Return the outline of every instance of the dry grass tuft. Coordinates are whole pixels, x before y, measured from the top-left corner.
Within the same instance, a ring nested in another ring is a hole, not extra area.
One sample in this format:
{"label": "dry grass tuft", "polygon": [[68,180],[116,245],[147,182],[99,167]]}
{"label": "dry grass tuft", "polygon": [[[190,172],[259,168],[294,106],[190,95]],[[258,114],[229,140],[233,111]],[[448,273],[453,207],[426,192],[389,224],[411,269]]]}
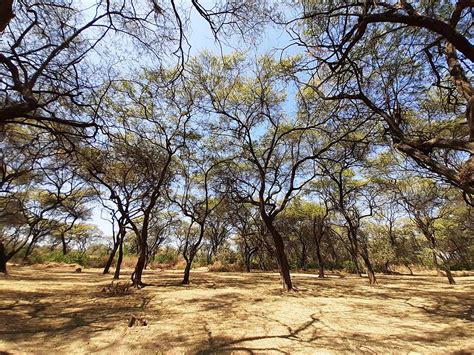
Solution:
{"label": "dry grass tuft", "polygon": [[112,281],[110,284],[103,286],[102,291],[103,292],[109,295],[114,296],[119,296],[128,295],[132,293],[134,289],[133,287],[133,283],[129,282],[120,282]]}

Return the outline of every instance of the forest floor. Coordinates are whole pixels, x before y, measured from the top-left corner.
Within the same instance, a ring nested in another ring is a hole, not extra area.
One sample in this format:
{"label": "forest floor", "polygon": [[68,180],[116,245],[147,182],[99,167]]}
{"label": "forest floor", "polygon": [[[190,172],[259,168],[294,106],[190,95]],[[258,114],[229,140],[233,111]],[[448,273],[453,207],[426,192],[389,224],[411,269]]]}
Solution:
{"label": "forest floor", "polygon": [[[190,285],[184,286],[180,284],[182,273],[177,271],[146,271],[144,279],[151,286],[120,296],[114,296],[102,291],[103,287],[111,282],[112,276],[101,275],[99,269],[87,269],[75,274],[73,268],[26,267],[10,267],[10,276],[0,278],[0,353],[90,353],[94,352],[115,354],[184,353],[446,353],[465,354],[474,353],[474,276],[458,277],[454,286],[449,286],[444,278],[429,276],[405,276],[379,275],[377,287],[368,286],[367,279],[350,276],[342,277],[334,275],[322,280],[310,274],[292,274],[297,291],[285,294],[280,291],[279,275],[275,273],[212,273],[202,270],[192,271]],[[128,327],[129,318],[132,314],[146,320],[147,326]],[[125,270],[126,281],[131,270]]]}

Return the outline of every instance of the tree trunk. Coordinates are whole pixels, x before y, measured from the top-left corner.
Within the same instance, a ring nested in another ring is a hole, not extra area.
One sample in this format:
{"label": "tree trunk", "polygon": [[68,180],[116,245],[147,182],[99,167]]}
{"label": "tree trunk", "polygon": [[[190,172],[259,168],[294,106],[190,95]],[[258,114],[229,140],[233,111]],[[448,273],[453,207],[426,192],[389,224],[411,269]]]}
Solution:
{"label": "tree trunk", "polygon": [[265,261],[264,260],[264,256],[263,258],[262,254],[259,254],[259,268],[263,271],[267,270],[266,269]]}
{"label": "tree trunk", "polygon": [[438,261],[438,257],[437,257],[435,249],[432,246],[432,257],[435,268],[436,268],[437,276],[444,276],[441,270],[441,268]]}
{"label": "tree trunk", "polygon": [[[452,275],[449,264],[445,257],[444,256],[440,254],[439,257],[441,260],[443,264],[442,265],[443,270],[444,270],[449,283],[450,285],[456,284],[456,283]],[[436,253],[436,250],[433,251]]]}
{"label": "tree trunk", "polygon": [[25,252],[23,259],[23,261],[26,261],[31,252],[32,252],[33,246],[35,243],[35,237],[33,237],[32,241],[29,243]]}
{"label": "tree trunk", "polygon": [[[439,276],[444,276],[441,270],[444,269],[446,273],[446,277],[448,278],[448,282],[451,284],[455,284],[454,278],[452,276],[449,265],[448,266],[447,260],[441,255],[443,254],[438,253],[437,248],[435,236],[431,234],[425,234],[425,238],[426,237],[428,241],[432,252],[433,262],[436,268],[438,277]],[[440,265],[439,260],[440,259],[441,259],[444,265]]]}
{"label": "tree trunk", "polygon": [[131,278],[134,285],[138,288],[144,287],[145,285],[142,281],[142,274],[145,267],[147,254],[147,238],[142,236],[139,238],[137,238],[139,241],[140,252],[138,260]]}
{"label": "tree trunk", "polygon": [[284,291],[291,291],[293,288],[290,273],[290,269],[287,257],[285,252],[283,240],[281,236],[274,226],[271,220],[270,221],[267,216],[264,220],[268,229],[272,235],[275,246],[276,255],[280,273],[282,285]]}
{"label": "tree trunk", "polygon": [[300,267],[302,270],[306,270],[307,261],[307,257],[306,246],[303,242],[302,244],[302,251],[300,261]]}
{"label": "tree trunk", "polygon": [[250,260],[247,259],[245,263],[246,268],[246,272],[249,273],[250,273]]}
{"label": "tree trunk", "polygon": [[330,251],[333,261],[336,265],[339,265],[339,258],[337,252],[336,252],[334,243],[329,243],[330,245]]}
{"label": "tree trunk", "polygon": [[212,264],[212,260],[213,252],[211,247],[210,249],[206,254],[207,261],[206,259],[207,265],[211,265]]}
{"label": "tree trunk", "polygon": [[324,265],[323,260],[320,249],[320,244],[316,237],[316,254],[318,261],[319,269],[319,273],[318,277],[320,278],[324,278]]}
{"label": "tree trunk", "polygon": [[354,266],[356,270],[356,274],[360,277],[362,277],[362,274],[361,269],[359,265],[357,255],[354,255],[351,251],[351,257],[354,264]]}
{"label": "tree trunk", "polygon": [[62,251],[63,255],[66,255],[67,253],[67,247],[64,233],[61,233],[61,239],[62,247]]}
{"label": "tree trunk", "polygon": [[184,276],[182,282],[183,285],[191,283],[190,282],[190,273],[192,262],[192,258],[191,258],[186,262],[186,266],[184,272]]}
{"label": "tree trunk", "polygon": [[361,269],[358,262],[358,257],[359,251],[357,239],[357,232],[355,231],[349,230],[348,234],[348,238],[350,243],[350,254],[353,261],[356,272],[359,277],[362,277]]}
{"label": "tree trunk", "polygon": [[0,242],[0,272],[6,274],[7,274],[7,267],[6,262],[7,264],[7,258],[5,250],[5,248],[2,242]]}
{"label": "tree trunk", "polygon": [[362,257],[364,261],[364,263],[366,267],[370,285],[373,285],[377,283],[374,270],[369,259],[368,255],[363,255]]}
{"label": "tree trunk", "polygon": [[244,262],[246,270],[246,272],[250,272],[251,255],[252,255],[249,250],[248,247],[245,247],[244,254]]}
{"label": "tree trunk", "polygon": [[456,284],[456,283],[452,275],[449,265],[445,265],[445,268],[446,276],[448,279],[449,284],[452,284],[450,285]]}
{"label": "tree trunk", "polygon": [[116,240],[113,246],[113,248],[110,254],[106,264],[103,271],[103,274],[108,274],[116,253],[119,245],[119,241],[117,240]]}
{"label": "tree trunk", "polygon": [[318,278],[323,278],[325,277],[324,272],[324,268],[322,264],[321,265],[320,263],[319,268]]}
{"label": "tree trunk", "polygon": [[124,235],[122,235],[120,239],[119,250],[118,258],[117,260],[116,267],[114,275],[114,279],[119,279],[120,276],[121,266],[123,258],[123,247]]}

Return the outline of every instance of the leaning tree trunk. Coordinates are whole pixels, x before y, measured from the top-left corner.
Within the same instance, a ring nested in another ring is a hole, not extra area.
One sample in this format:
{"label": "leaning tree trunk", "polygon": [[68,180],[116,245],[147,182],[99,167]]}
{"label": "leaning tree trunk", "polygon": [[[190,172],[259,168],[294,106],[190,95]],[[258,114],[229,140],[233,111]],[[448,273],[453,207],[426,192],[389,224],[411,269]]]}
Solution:
{"label": "leaning tree trunk", "polygon": [[5,250],[5,248],[2,242],[0,242],[0,272],[6,274],[7,272],[7,267],[6,262],[7,264],[7,258]]}
{"label": "leaning tree trunk", "polygon": [[287,257],[285,252],[283,240],[281,236],[272,223],[267,217],[264,220],[268,229],[272,235],[275,246],[276,255],[280,273],[282,285],[284,291],[289,291],[293,290],[292,282],[290,273],[290,269]]}
{"label": "leaning tree trunk", "polygon": [[362,255],[362,256],[365,266],[366,267],[370,285],[373,285],[377,283],[374,270],[371,263],[369,258],[368,255]]}
{"label": "leaning tree trunk", "polygon": [[116,253],[119,246],[119,240],[116,240],[114,243],[113,248],[110,254],[106,264],[103,271],[103,274],[108,274],[109,272],[109,270],[112,264]]}
{"label": "leaning tree trunk", "polygon": [[189,251],[189,257],[186,257],[186,251],[187,247],[186,246],[183,252],[183,257],[185,258],[186,262],[182,284],[189,284],[190,282],[190,272],[193,260],[199,249],[199,247],[204,237],[205,233],[205,220],[199,224],[200,226],[200,231],[199,238],[195,243],[191,244]]}
{"label": "leaning tree trunk", "polygon": [[26,249],[25,253],[23,257],[23,261],[27,261],[28,257],[31,253],[33,249],[33,247],[36,242],[36,236],[33,236],[32,240],[31,241],[28,245]]}
{"label": "leaning tree trunk", "polygon": [[[448,280],[449,284],[456,284],[456,283],[452,275],[450,267],[448,262],[445,257],[441,254],[439,252],[439,259],[441,259],[442,263],[442,265],[437,267],[440,268],[442,267],[445,273]],[[436,253],[436,249],[435,248],[434,253]]]}
{"label": "leaning tree trunk", "polygon": [[349,248],[350,255],[353,261],[356,272],[359,277],[362,277],[361,269],[358,262],[358,257],[359,251],[357,239],[356,232],[350,230],[348,236],[348,237],[350,244],[350,250]]}
{"label": "leaning tree trunk", "polygon": [[456,284],[456,283],[452,275],[449,265],[445,264],[444,267],[445,265],[444,271],[445,269],[446,276],[448,279],[449,284],[454,285],[452,284]]}
{"label": "leaning tree trunk", "polygon": [[444,276],[441,270],[441,268],[439,264],[438,258],[435,251],[434,247],[431,247],[432,251],[432,257],[433,263],[436,269],[437,275],[438,276]]}
{"label": "leaning tree trunk", "polygon": [[259,257],[259,261],[258,262],[260,270],[265,271],[266,269],[266,267],[264,257],[262,254],[259,254],[258,257]]}
{"label": "leaning tree trunk", "polygon": [[[447,276],[449,284],[455,284],[455,281],[453,277],[448,263],[446,259],[441,253],[439,253],[437,248],[435,236],[433,235],[425,235],[428,240],[432,253],[433,257],[433,261],[435,265],[437,272],[438,276]],[[445,275],[443,275],[442,271],[440,270],[445,270]],[[441,266],[439,260],[443,261]]]}

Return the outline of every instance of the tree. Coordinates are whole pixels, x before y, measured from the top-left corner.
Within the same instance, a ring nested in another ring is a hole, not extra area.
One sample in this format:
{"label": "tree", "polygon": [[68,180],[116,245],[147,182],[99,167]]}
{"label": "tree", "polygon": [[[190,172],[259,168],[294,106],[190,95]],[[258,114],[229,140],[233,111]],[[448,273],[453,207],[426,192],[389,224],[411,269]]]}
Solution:
{"label": "tree", "polygon": [[472,1],[459,0],[451,3],[418,3],[414,6],[407,1],[400,1],[395,4],[372,1],[339,4],[310,1],[301,1],[301,14],[285,23],[295,24],[294,31],[299,34],[295,41],[305,47],[310,59],[307,67],[312,73],[308,86],[318,91],[323,99],[354,102],[365,106],[385,123],[386,132],[394,147],[416,161],[420,166],[440,176],[463,191],[468,199],[474,192],[474,93],[469,75],[470,65],[474,57],[474,47],[469,40],[469,30],[472,19]]}
{"label": "tree", "polygon": [[363,139],[358,139],[359,141],[348,143],[340,149],[333,152],[333,156],[324,161],[320,161],[320,166],[326,177],[321,183],[324,198],[328,199],[331,207],[337,215],[342,218],[342,225],[346,232],[349,245],[348,249],[358,273],[360,274],[357,258],[360,256],[363,260],[368,274],[370,284],[376,284],[376,279],[373,267],[368,254],[368,243],[367,236],[362,229],[361,221],[373,215],[374,203],[373,193],[370,188],[369,181],[359,176],[359,170],[363,164],[364,156],[368,154],[368,146]]}
{"label": "tree", "polygon": [[[99,114],[100,106],[113,80],[121,77],[120,71],[130,72],[126,64],[123,69],[116,63],[125,62],[132,63],[137,59],[147,57],[158,66],[164,58],[177,60],[177,69],[183,65],[186,48],[185,26],[187,9],[178,9],[174,0],[158,5],[156,1],[142,2],[138,7],[131,2],[118,0],[86,4],[79,1],[37,1],[33,3],[21,0],[1,2],[0,30],[2,41],[0,47],[0,91],[3,95],[0,104],[0,124],[28,125],[51,131],[58,135],[73,135],[88,136],[94,134],[104,123]],[[192,0],[192,6],[213,27],[219,24],[223,30],[233,24],[218,19],[228,13],[227,19],[239,15],[240,8],[224,3],[221,10],[215,13],[204,8],[197,0]],[[125,58],[121,52],[124,47],[133,49]],[[175,79],[182,69],[175,71]]]}
{"label": "tree", "polygon": [[144,72],[141,81],[118,83],[114,89],[114,95],[104,102],[104,112],[114,117],[119,124],[118,129],[111,129],[108,133],[109,139],[108,146],[99,155],[95,149],[89,150],[84,161],[87,172],[94,180],[105,188],[122,216],[136,235],[140,251],[132,280],[137,287],[144,287],[141,279],[148,255],[148,239],[154,210],[163,199],[164,193],[172,177],[171,169],[174,157],[185,145],[187,138],[187,125],[191,115],[192,93],[179,81],[163,87],[162,82],[168,82],[171,72],[163,70],[154,72]]}
{"label": "tree", "polygon": [[433,257],[433,263],[440,274],[440,269],[444,270],[450,284],[456,284],[450,269],[447,257],[444,252],[440,250],[436,236],[436,221],[447,216],[450,212],[450,207],[447,202],[450,194],[449,189],[442,190],[436,183],[430,180],[416,179],[400,180],[394,184],[403,205],[415,224],[427,241]]}
{"label": "tree", "polygon": [[229,201],[224,200],[218,207],[215,212],[210,215],[207,222],[208,226],[205,234],[204,247],[206,254],[207,265],[212,264],[214,258],[218,253],[222,247],[229,238],[232,231],[232,227],[230,223],[229,209]]}
{"label": "tree", "polygon": [[[186,233],[184,243],[182,249],[182,254],[186,262],[182,284],[189,284],[190,272],[194,258],[199,250],[206,234],[210,216],[214,213],[224,200],[227,190],[222,191],[219,181],[219,169],[224,162],[218,155],[213,154],[202,145],[197,142],[192,148],[188,145],[181,158],[180,171],[183,191],[178,195],[174,196],[169,193],[168,197],[172,202],[178,206],[184,216],[189,219],[190,223]],[[191,153],[191,149],[194,152],[206,152],[204,156],[197,153]],[[193,229],[194,225],[198,228]]]}
{"label": "tree", "polygon": [[267,243],[266,239],[264,240],[260,239],[261,236],[259,226],[261,223],[258,212],[253,205],[236,203],[233,201],[229,217],[232,225],[236,232],[237,241],[236,241],[241,253],[245,269],[247,272],[251,272],[252,260],[253,256],[260,250],[262,249],[262,245]]}
{"label": "tree", "polygon": [[[299,58],[288,58],[278,62],[265,55],[257,61],[252,77],[244,74],[245,61],[243,57],[237,53],[220,59],[204,54],[190,69],[196,83],[200,86],[205,94],[202,105],[205,112],[216,115],[218,120],[214,125],[223,128],[222,138],[227,147],[235,147],[230,153],[236,157],[230,166],[228,177],[234,198],[241,202],[250,203],[258,208],[261,218],[272,237],[284,291],[292,290],[292,285],[288,261],[282,236],[275,226],[276,217],[283,211],[291,200],[315,176],[314,161],[359,127],[359,124],[350,128],[338,120],[339,116],[333,114],[330,107],[319,101],[308,105],[307,99],[311,93],[300,91],[295,99],[299,109],[297,114],[287,115],[283,107],[286,101],[286,90],[293,82],[292,75],[298,63]],[[318,115],[313,113],[318,110],[322,112]]]}

